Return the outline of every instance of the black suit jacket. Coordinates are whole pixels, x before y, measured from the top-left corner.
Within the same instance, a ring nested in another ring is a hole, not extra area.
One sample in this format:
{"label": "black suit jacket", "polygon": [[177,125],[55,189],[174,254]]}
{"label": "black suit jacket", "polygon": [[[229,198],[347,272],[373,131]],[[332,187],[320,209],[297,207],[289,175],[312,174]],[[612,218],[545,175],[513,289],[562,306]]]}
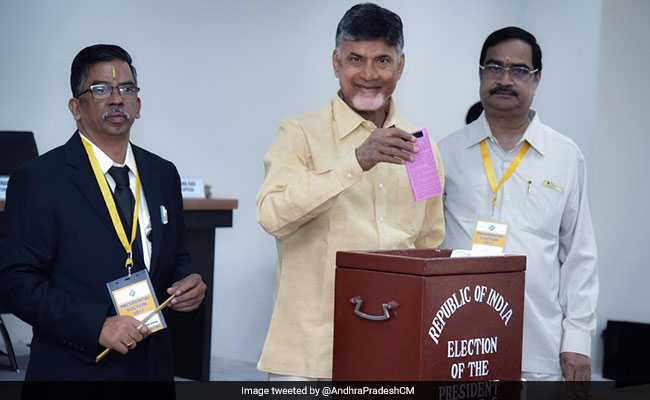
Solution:
{"label": "black suit jacket", "polygon": [[[115,312],[105,284],[125,275],[125,253],[115,232],[79,136],[76,132],[67,143],[41,156],[11,176],[7,192],[6,206],[8,234],[0,256],[0,299],[12,312],[33,326],[33,335],[27,380],[169,380],[173,378],[173,362],[169,329],[152,334],[126,356],[113,352],[100,364],[95,364],[95,358],[102,349],[98,342],[104,320]],[[136,146],[132,145],[152,223],[152,254],[150,276],[160,302],[167,298],[166,289],[175,281],[188,275],[190,257],[184,245],[184,225],[179,174],[173,164]],[[160,206],[166,207],[168,222],[163,225]]]}

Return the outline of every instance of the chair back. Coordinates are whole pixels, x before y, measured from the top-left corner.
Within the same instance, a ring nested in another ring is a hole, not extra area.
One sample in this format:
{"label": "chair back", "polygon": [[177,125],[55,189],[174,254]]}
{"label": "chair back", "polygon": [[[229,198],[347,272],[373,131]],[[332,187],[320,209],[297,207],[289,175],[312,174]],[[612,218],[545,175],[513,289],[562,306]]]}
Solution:
{"label": "chair back", "polygon": [[0,131],[0,175],[8,176],[21,167],[25,163],[38,157],[38,153],[33,133],[32,132],[10,131]]}
{"label": "chair back", "polygon": [[[38,153],[33,133],[20,131],[0,131],[0,176],[9,176],[21,167],[27,162],[32,160],[38,157]],[[0,314],[9,312],[0,303]],[[4,228],[0,226],[0,240],[2,240]],[[0,222],[4,223],[5,218],[0,218]]]}

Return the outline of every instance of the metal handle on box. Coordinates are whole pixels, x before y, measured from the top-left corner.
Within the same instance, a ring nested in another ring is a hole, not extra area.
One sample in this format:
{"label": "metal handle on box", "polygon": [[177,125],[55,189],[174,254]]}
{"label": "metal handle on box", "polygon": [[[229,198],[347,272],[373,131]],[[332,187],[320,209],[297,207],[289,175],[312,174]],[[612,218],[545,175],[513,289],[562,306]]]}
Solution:
{"label": "metal handle on box", "polygon": [[383,303],[382,306],[384,312],[383,315],[375,315],[367,314],[361,311],[363,300],[360,296],[356,296],[349,301],[355,305],[354,314],[362,319],[374,321],[383,321],[387,320],[391,318],[390,311],[395,309],[399,307],[398,303],[394,301],[391,301],[387,303]]}

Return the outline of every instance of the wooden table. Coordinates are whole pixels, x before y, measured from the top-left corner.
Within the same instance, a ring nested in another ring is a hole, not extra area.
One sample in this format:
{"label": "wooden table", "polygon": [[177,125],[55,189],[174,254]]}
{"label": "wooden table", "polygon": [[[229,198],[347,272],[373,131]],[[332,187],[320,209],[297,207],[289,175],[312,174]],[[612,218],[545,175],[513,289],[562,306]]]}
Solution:
{"label": "wooden table", "polygon": [[[168,323],[170,327],[174,349],[175,369],[175,375],[184,378],[203,381],[209,381],[210,369],[213,288],[215,228],[224,227],[232,227],[233,212],[238,206],[238,201],[234,199],[185,199],[184,204],[184,214],[187,233],[187,244],[192,257],[192,271],[201,274],[208,287],[203,305],[197,310],[191,313],[169,313]],[[6,223],[6,216],[4,212],[5,201],[0,201],[0,238],[5,235]]]}

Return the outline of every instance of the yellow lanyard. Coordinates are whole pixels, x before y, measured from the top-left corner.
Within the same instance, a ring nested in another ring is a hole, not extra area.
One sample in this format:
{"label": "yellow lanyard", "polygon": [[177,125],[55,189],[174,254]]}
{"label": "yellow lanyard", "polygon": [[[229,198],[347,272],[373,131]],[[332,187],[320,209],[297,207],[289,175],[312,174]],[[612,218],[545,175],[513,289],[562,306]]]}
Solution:
{"label": "yellow lanyard", "polygon": [[492,199],[492,207],[495,208],[497,200],[497,193],[508,179],[513,175],[523,158],[524,158],[530,147],[529,143],[525,141],[522,146],[519,152],[497,184],[496,179],[488,148],[487,139],[483,139],[480,144],[480,148],[482,156],[484,168],[493,194]]}
{"label": "yellow lanyard", "polygon": [[91,166],[103,197],[106,206],[108,210],[116,233],[126,253],[127,257],[125,264],[130,277],[131,273],[131,269],[133,265],[133,246],[136,236],[138,221],[140,198],[140,181],[137,169],[134,172],[136,181],[136,190],[135,203],[132,228],[130,241],[128,240],[110,189],[96,157],[91,144],[86,140],[82,138],[82,142],[89,158]]}

